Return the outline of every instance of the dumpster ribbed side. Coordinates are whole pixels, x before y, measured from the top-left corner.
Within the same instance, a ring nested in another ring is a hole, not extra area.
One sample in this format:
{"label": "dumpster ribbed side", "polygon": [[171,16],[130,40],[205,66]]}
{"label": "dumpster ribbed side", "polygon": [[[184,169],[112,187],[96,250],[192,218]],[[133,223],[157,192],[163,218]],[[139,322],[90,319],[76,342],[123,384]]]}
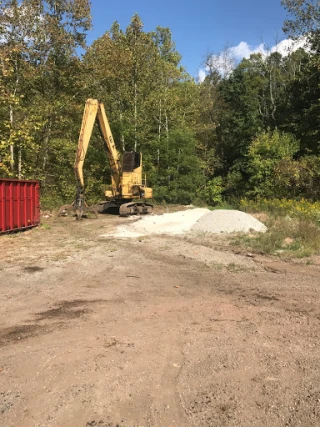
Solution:
{"label": "dumpster ribbed side", "polygon": [[30,180],[0,179],[0,233],[20,230],[38,225],[40,222],[40,186],[38,181]]}

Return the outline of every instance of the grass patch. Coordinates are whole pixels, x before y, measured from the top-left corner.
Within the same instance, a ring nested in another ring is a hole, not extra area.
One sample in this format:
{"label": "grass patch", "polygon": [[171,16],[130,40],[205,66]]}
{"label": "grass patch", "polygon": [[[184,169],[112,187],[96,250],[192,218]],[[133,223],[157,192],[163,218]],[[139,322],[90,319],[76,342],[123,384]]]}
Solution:
{"label": "grass patch", "polygon": [[40,228],[46,230],[50,230],[52,228],[51,225],[50,225],[46,223],[41,223],[40,226]]}
{"label": "grass patch", "polygon": [[254,251],[277,255],[293,256],[299,258],[307,257],[320,252],[320,229],[316,222],[307,218],[293,218],[287,215],[282,217],[269,215],[266,224],[269,230],[265,233],[246,235],[238,235],[231,243],[237,246],[244,246]]}
{"label": "grass patch", "polygon": [[214,270],[218,272],[222,272],[225,267],[223,264],[219,263],[216,263],[214,262],[209,264],[206,266],[213,268]]}
{"label": "grass patch", "polygon": [[265,212],[270,214],[274,216],[288,216],[295,218],[310,220],[318,224],[320,223],[320,202],[311,202],[307,200],[303,199],[299,200],[283,199],[263,199],[261,198],[256,200],[242,199],[240,202],[240,209],[250,213],[259,212]]}
{"label": "grass patch", "polygon": [[231,210],[238,209],[235,206],[230,204],[226,202],[221,202],[221,203],[215,206],[208,206],[208,209],[212,211],[215,210],[222,210],[220,209],[227,210]]}
{"label": "grass patch", "polygon": [[244,266],[233,263],[229,263],[227,266],[227,270],[232,273],[237,273],[246,272],[250,270],[250,269]]}
{"label": "grass patch", "polygon": [[240,202],[240,209],[252,214],[258,213],[257,218],[266,224],[268,231],[264,234],[237,237],[232,243],[236,245],[240,244],[250,248],[253,250],[271,254],[290,256],[301,258],[320,253],[320,202],[313,202],[303,199],[299,200],[281,199],[260,199],[254,200],[242,199]]}

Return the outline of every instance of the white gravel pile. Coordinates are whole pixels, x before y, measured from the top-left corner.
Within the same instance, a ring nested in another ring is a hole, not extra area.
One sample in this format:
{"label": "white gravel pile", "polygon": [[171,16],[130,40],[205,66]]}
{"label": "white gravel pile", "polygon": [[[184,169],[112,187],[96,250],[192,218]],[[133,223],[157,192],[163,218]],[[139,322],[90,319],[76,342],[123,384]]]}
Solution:
{"label": "white gravel pile", "polygon": [[255,231],[260,232],[264,232],[268,229],[266,226],[252,216],[246,213],[240,211],[234,210],[214,210],[202,216],[192,227],[192,231],[208,233],[223,233],[244,232]]}
{"label": "white gravel pile", "polygon": [[133,237],[137,237],[154,234],[168,234],[175,235],[182,234],[190,230],[192,227],[201,217],[210,212],[208,209],[202,208],[197,208],[173,213],[167,213],[160,215],[154,215],[142,216],[140,220],[128,223],[127,225],[122,225],[117,227],[114,233],[108,235],[104,235],[101,237],[108,237],[112,236],[120,238]]}
{"label": "white gravel pile", "polygon": [[196,208],[183,211],[158,215],[143,216],[138,220],[134,217],[128,218],[128,223],[117,227],[114,232],[100,236],[103,237],[115,237],[120,238],[137,237],[158,234],[165,234],[176,235],[183,234],[190,231],[196,232],[213,233],[247,232],[252,230],[262,232],[266,231],[266,227],[260,222],[250,215],[236,210],[217,210],[213,211],[203,208]]}

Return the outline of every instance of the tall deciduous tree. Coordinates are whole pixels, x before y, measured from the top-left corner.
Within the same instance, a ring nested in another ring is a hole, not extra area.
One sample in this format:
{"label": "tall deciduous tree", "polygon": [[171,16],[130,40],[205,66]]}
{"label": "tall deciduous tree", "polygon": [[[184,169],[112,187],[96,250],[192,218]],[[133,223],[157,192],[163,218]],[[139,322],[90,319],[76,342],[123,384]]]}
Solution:
{"label": "tall deciduous tree", "polygon": [[[1,109],[0,113],[5,120],[2,122],[6,132],[2,133],[1,150],[1,168],[4,172],[19,176],[43,178],[43,184],[57,167],[56,161],[61,145],[68,144],[67,136],[71,128],[66,119],[72,110],[73,101],[81,89],[79,82],[80,61],[77,52],[77,48],[84,48],[86,31],[90,28],[90,0],[23,0],[19,2],[15,0],[5,0],[0,6],[1,58]],[[7,125],[5,111],[9,111],[9,122]]]}
{"label": "tall deciduous tree", "polygon": [[[302,148],[305,153],[320,155],[320,4],[318,0],[282,0],[283,5],[291,15],[291,19],[287,20],[284,24],[284,30],[290,37],[305,37],[311,47],[311,51],[308,56],[304,58],[304,71],[300,74],[300,78],[294,82],[291,93],[295,93],[295,104],[300,101],[301,102],[300,115],[300,126],[297,126],[299,135],[303,143]],[[297,114],[297,108],[295,108],[295,114]]]}
{"label": "tall deciduous tree", "polygon": [[320,47],[320,5],[318,0],[282,0],[281,3],[291,15],[291,19],[286,20],[284,24],[284,31],[292,37],[299,37],[302,35],[306,36],[311,42],[314,48],[319,49]]}
{"label": "tall deciduous tree", "polygon": [[30,42],[36,14],[29,4],[20,3],[16,0],[5,0],[0,6],[0,43],[1,47],[0,54],[1,72],[0,77],[1,115],[1,145],[0,149],[1,163],[1,168],[5,173],[13,175],[17,174],[20,178],[22,174],[22,149],[34,149],[32,130],[32,124],[28,118],[28,111],[24,107],[24,99],[29,80],[33,78],[33,68],[30,62],[31,51],[30,48]]}

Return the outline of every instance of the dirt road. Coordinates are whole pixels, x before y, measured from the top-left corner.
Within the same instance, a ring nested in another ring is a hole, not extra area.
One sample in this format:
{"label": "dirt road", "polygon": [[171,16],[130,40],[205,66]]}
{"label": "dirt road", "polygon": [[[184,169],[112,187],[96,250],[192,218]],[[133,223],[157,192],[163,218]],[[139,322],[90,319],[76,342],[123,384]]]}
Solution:
{"label": "dirt road", "polygon": [[77,222],[70,218],[49,221],[46,226],[21,234],[0,237],[1,260],[0,265],[1,304],[0,321],[0,425],[8,427],[81,427],[214,426],[269,427],[274,426],[320,426],[320,271],[318,266],[281,261],[259,255],[252,257],[230,248],[225,241],[218,241],[212,238],[151,237],[127,240],[117,240],[98,237],[125,220],[115,217],[102,217],[97,220]]}

